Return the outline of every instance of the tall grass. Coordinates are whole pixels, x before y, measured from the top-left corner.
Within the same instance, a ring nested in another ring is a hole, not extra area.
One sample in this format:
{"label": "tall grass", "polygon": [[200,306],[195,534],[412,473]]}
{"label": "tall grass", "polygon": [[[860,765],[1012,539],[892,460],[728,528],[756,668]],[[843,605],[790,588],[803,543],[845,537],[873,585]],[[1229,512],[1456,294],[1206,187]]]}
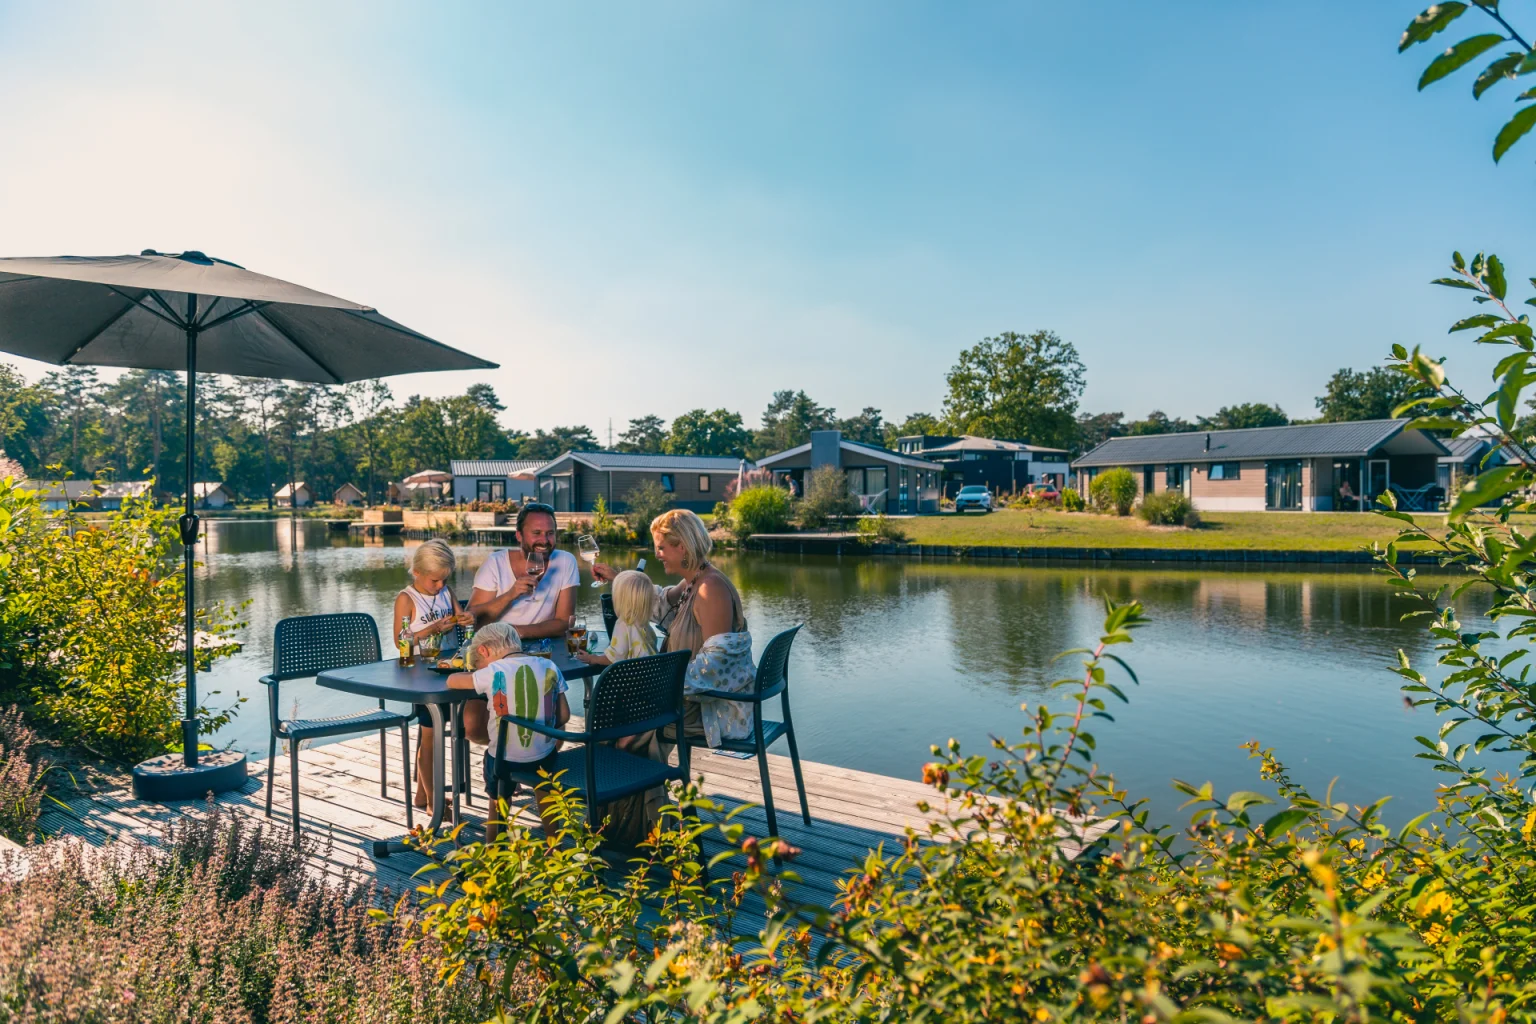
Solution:
{"label": "tall grass", "polygon": [[441,983],[432,942],[409,943],[408,919],[376,923],[369,914],[377,893],[356,883],[316,880],[303,866],[312,846],[295,851],[287,834],[220,814],[181,820],[162,849],[93,851],[65,841],[41,849],[25,877],[0,880],[0,1021],[137,1022],[141,1021],[296,1022],[483,1021],[487,1009],[469,979]]}
{"label": "tall grass", "polygon": [[22,712],[18,707],[13,706],[0,713],[0,835],[22,844],[30,843],[34,837],[44,795],[42,778],[48,770],[48,764],[40,753],[39,736],[23,721]]}

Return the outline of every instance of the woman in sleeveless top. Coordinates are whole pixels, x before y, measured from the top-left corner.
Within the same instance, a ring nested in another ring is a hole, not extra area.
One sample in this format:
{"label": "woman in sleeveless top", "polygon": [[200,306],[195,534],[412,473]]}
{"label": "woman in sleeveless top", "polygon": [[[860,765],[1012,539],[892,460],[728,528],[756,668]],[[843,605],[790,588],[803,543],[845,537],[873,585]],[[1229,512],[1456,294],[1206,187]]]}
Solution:
{"label": "woman in sleeveless top", "polygon": [[[395,598],[389,636],[392,641],[398,634],[402,621],[408,620],[408,628],[416,638],[440,636],[459,626],[473,625],[473,619],[466,610],[461,612],[448,583],[455,571],[456,559],[449,545],[440,539],[430,539],[413,550],[408,567],[413,583],[402,589]],[[430,769],[434,743],[434,734],[425,707],[418,705],[416,711],[421,728],[416,771],[417,785],[414,805],[425,808],[430,802]],[[483,698],[465,702],[464,717],[467,736],[485,744],[489,711]]]}
{"label": "woman in sleeveless top", "polygon": [[[692,653],[684,692],[708,689],[740,692],[752,688],[754,676],[750,637],[739,594],[730,580],[707,560],[713,545],[703,521],[691,511],[673,509],[658,517],[651,525],[656,557],[668,574],[680,576],[683,582],[668,588],[657,587],[656,618],[669,624],[665,651],[688,650]],[[685,735],[706,737],[710,746],[718,746],[722,738],[743,738],[752,732],[751,704],[691,697],[686,703]],[[594,574],[610,581],[615,574],[610,566],[595,565]]]}

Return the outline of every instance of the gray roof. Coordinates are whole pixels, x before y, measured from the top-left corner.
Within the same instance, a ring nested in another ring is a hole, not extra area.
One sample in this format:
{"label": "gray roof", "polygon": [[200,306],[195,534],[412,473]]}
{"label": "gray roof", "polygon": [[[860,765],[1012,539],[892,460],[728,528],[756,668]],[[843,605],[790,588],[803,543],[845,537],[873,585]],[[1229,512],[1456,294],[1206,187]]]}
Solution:
{"label": "gray roof", "polygon": [[450,469],[453,476],[508,476],[513,474],[533,472],[546,463],[536,460],[451,460]]}
{"label": "gray roof", "polygon": [[[1114,466],[1188,462],[1193,463],[1268,459],[1366,455],[1401,433],[1407,419],[1396,419],[1295,425],[1237,430],[1200,431],[1110,438],[1073,462],[1074,467]],[[1425,434],[1426,451],[1444,455],[1445,450],[1432,436]]]}
{"label": "gray roof", "polygon": [[944,445],[922,449],[920,454],[926,456],[940,453],[974,451],[993,451],[1030,452],[1067,455],[1066,450],[1033,445],[1023,442],[982,437],[971,435],[962,435],[958,440]]}
{"label": "gray roof", "polygon": [[704,472],[736,472],[744,460],[748,469],[752,468],[752,461],[730,456],[702,456],[600,451],[567,452],[545,466],[551,466],[570,457],[601,471],[614,470]]}
{"label": "gray roof", "polygon": [[1440,440],[1442,444],[1447,450],[1450,455],[1441,457],[1441,461],[1462,461],[1481,454],[1493,445],[1493,439],[1485,436],[1472,434]]}

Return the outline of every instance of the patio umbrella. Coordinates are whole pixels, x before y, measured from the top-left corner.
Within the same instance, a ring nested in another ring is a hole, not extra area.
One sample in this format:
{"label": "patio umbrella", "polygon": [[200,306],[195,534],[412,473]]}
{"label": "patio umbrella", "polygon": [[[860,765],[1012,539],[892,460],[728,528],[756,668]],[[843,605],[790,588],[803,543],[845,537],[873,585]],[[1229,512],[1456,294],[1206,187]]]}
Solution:
{"label": "patio umbrella", "polygon": [[452,481],[453,477],[451,473],[435,470],[423,470],[407,477],[401,482],[407,485],[443,483]]}
{"label": "patio umbrella", "polygon": [[195,611],[193,564],[199,521],[194,511],[194,454],[197,372],[334,384],[410,372],[493,368],[498,365],[450,348],[384,317],[372,308],[249,271],[194,250],[173,255],[147,250],[136,256],[0,258],[0,350],[58,365],[79,364],[186,371],[186,509],[179,522],[184,547],[186,690],[182,753],[153,759],[134,768],[134,789],[141,798],[161,801],[193,798],[242,786],[247,778],[245,755],[225,752],[199,757],[194,633]]}

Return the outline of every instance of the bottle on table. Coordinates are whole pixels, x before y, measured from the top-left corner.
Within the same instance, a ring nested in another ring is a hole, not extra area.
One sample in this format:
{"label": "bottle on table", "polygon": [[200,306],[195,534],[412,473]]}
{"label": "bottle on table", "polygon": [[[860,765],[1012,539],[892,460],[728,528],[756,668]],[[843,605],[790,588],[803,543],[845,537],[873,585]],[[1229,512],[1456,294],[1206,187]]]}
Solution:
{"label": "bottle on table", "polygon": [[397,635],[397,648],[399,656],[399,664],[403,667],[410,667],[414,665],[414,650],[415,642],[410,629],[410,619],[403,616],[399,633]]}

